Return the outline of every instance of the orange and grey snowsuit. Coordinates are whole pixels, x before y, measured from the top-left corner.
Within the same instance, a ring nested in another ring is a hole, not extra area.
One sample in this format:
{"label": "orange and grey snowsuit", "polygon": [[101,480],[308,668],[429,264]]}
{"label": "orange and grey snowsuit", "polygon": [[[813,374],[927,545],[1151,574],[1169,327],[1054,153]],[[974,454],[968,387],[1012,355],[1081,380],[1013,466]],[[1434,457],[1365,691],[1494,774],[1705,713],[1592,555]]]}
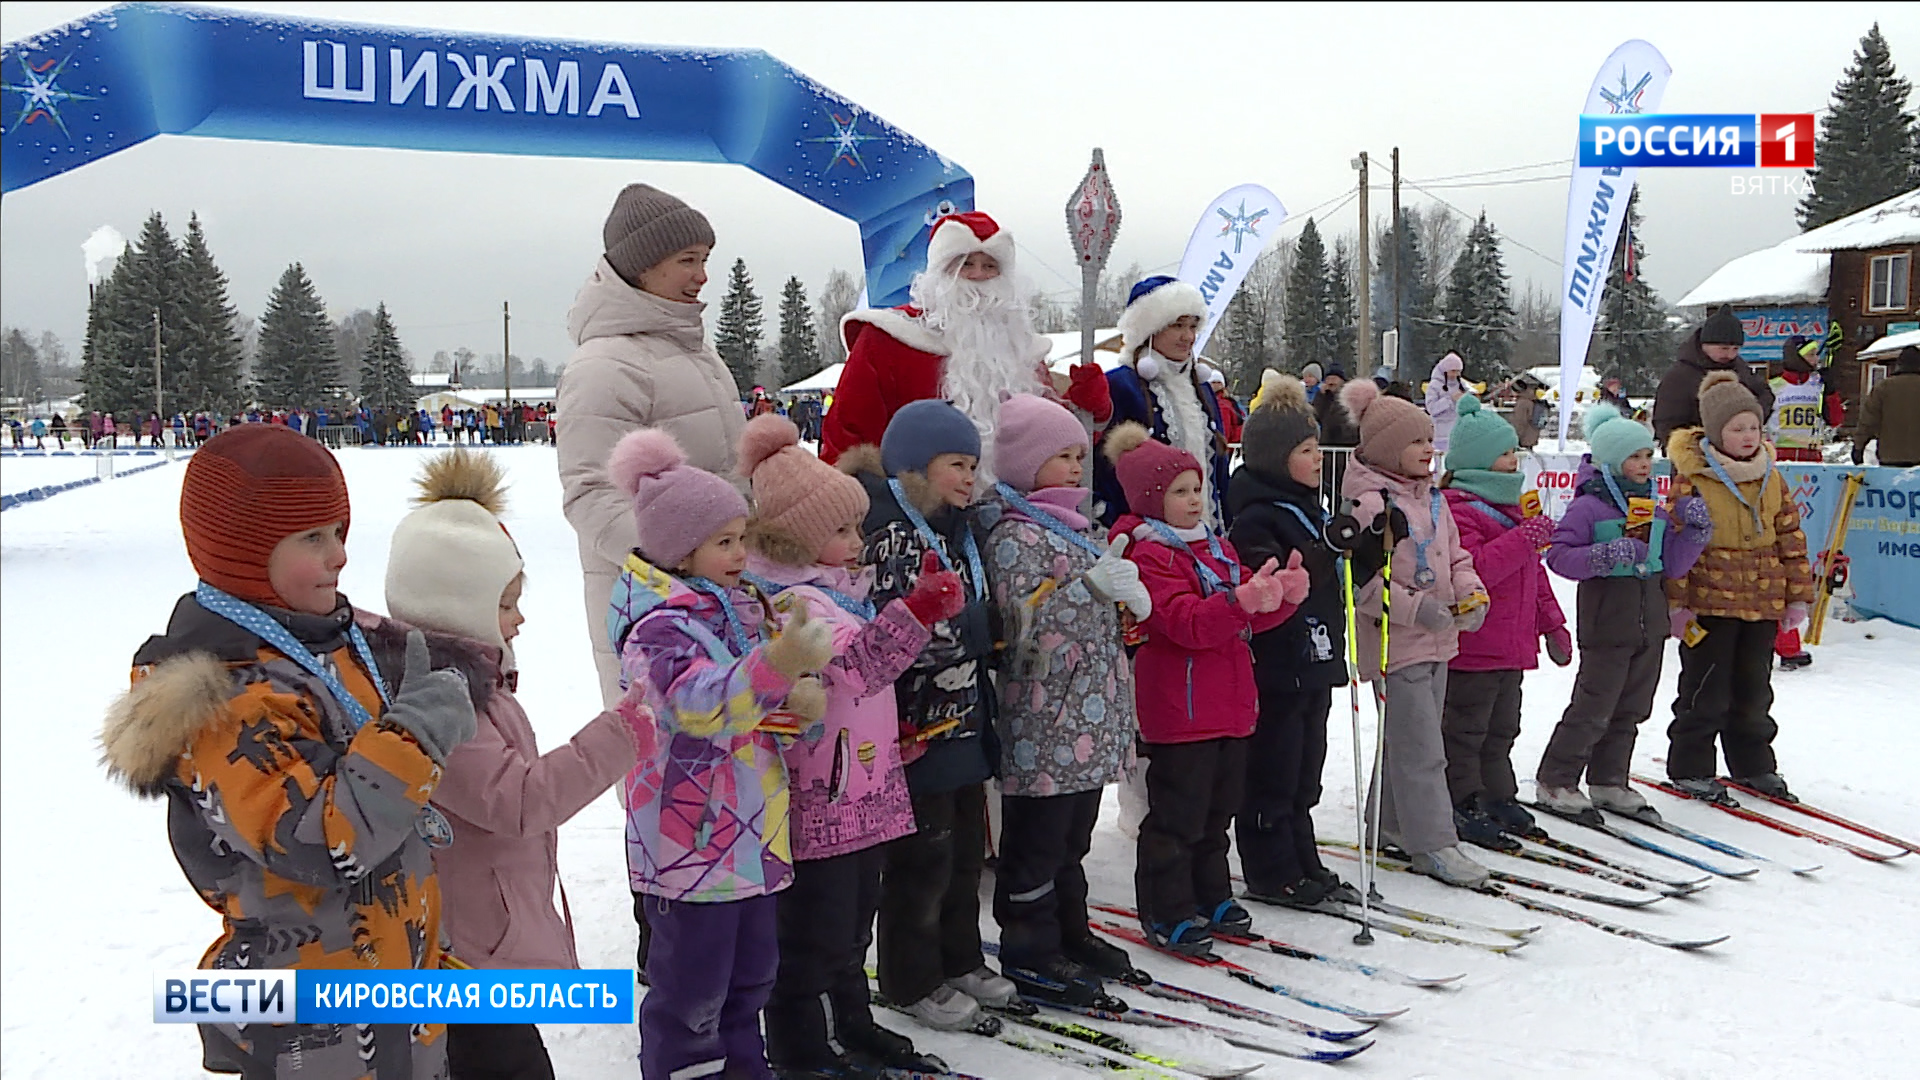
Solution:
{"label": "orange and grey snowsuit", "polygon": [[[150,638],[134,657],[133,688],[111,708],[102,739],[108,769],[140,795],[167,798],[169,839],[192,886],[224,919],[224,930],[200,959],[202,968],[438,968],[442,960],[441,905],[430,850],[416,823],[442,772],[411,734],[383,718],[379,692],[344,635],[355,612],[345,604],[331,617],[276,612],[292,634],[337,672],[340,682],[376,718],[358,730],[324,684],[250,632],[204,609],[189,594],[177,603],[166,634]],[[432,1080],[446,1076],[444,1027],[396,1025],[208,1025],[201,1028],[210,1058],[225,1058],[253,1075],[297,1074],[317,1080]]]}

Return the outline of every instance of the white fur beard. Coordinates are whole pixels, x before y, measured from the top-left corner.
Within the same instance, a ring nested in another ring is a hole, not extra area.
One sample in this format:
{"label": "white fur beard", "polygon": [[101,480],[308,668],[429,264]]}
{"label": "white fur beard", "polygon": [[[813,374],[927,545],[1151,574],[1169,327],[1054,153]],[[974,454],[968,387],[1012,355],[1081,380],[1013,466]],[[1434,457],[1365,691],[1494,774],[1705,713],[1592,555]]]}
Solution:
{"label": "white fur beard", "polygon": [[924,323],[941,334],[949,353],[944,363],[941,390],[948,401],[973,420],[982,438],[981,486],[993,482],[991,451],[1000,402],[1016,393],[1044,393],[1032,353],[1033,341],[1025,289],[1019,283],[1004,277],[971,283],[954,275],[922,275],[914,282],[914,299],[925,306]]}

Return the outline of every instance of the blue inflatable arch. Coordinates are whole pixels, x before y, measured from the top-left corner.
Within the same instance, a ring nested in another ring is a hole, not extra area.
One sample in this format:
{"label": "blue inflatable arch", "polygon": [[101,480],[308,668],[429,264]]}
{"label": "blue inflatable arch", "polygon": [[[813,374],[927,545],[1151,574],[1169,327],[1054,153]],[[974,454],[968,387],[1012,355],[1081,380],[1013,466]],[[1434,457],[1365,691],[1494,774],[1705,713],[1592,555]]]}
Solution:
{"label": "blue inflatable arch", "polygon": [[129,3],[4,47],[0,192],[20,189],[162,134],[405,149],[740,164],[859,224],[871,303],[904,304],[912,275],[924,264],[927,225],[939,213],[973,209],[971,175],[920,142],[761,51],[637,47],[353,25],[166,4]]}

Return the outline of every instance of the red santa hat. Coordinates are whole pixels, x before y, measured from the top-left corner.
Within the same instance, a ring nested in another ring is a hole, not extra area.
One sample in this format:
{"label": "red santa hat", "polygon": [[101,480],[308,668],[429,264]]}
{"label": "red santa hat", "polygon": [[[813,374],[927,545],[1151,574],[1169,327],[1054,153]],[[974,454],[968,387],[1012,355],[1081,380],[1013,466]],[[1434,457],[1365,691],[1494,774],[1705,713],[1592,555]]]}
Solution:
{"label": "red santa hat", "polygon": [[975,252],[982,252],[994,258],[1004,275],[1011,273],[1014,266],[1014,246],[1012,236],[985,212],[974,211],[941,216],[933,223],[927,250],[927,268],[935,272],[950,272],[958,261]]}

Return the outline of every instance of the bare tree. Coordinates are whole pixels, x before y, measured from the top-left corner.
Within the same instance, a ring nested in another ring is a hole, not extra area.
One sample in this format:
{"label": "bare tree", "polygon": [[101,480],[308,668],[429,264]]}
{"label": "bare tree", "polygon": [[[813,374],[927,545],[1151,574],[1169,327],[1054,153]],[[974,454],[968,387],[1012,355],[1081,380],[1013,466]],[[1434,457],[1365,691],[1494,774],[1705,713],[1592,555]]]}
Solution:
{"label": "bare tree", "polygon": [[842,363],[847,357],[845,345],[840,332],[840,324],[843,317],[855,308],[859,302],[863,286],[860,280],[846,270],[836,269],[831,272],[816,301],[819,313],[818,334],[822,358],[827,365]]}

